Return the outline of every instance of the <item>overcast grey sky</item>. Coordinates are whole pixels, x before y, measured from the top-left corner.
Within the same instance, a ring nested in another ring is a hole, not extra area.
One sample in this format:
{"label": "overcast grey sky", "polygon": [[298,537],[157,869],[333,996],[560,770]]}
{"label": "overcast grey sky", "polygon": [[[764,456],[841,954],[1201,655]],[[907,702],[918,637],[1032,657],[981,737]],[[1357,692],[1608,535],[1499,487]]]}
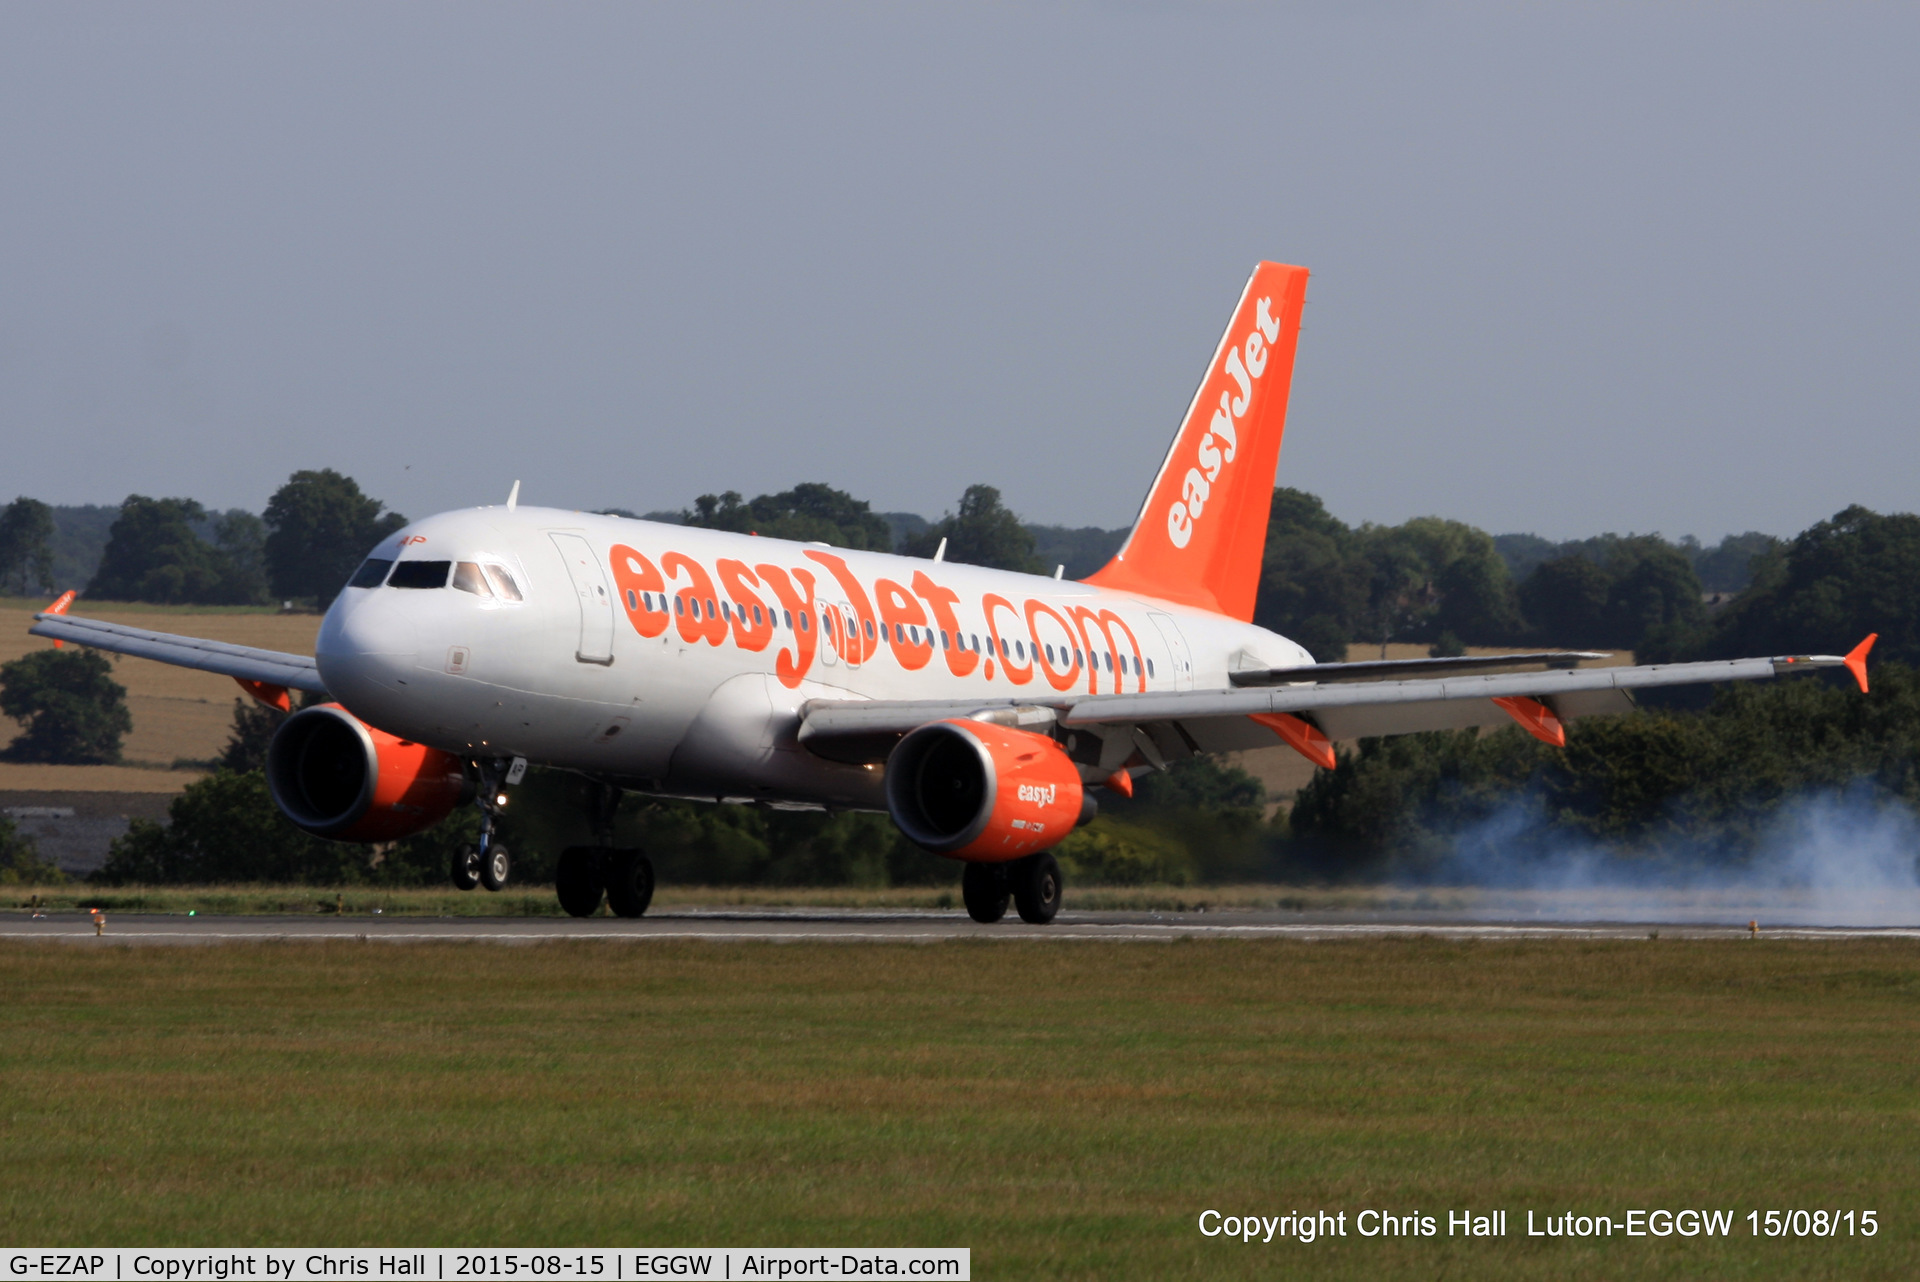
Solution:
{"label": "overcast grey sky", "polygon": [[993,483],[1030,520],[1127,524],[1254,262],[1268,257],[1314,270],[1280,475],[1352,522],[1439,513],[1499,531],[1793,532],[1853,501],[1887,511],[1920,508],[1920,251],[1920,7],[1055,4],[1023,6],[182,5],[0,5],[0,491],[71,503],[173,493],[256,510],[294,468],[335,466],[408,515],[502,499],[516,476],[529,503],[677,508],[703,492],[826,480],[887,509],[939,514],[969,482]]}

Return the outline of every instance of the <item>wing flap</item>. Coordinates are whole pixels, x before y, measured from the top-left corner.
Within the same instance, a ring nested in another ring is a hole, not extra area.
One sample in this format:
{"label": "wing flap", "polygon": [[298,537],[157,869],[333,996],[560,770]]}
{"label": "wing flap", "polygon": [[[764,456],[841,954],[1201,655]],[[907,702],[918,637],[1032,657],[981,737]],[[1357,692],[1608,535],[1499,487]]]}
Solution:
{"label": "wing flap", "polygon": [[144,629],[92,619],[41,612],[29,632],[33,635],[232,677],[243,681],[300,690],[321,695],[328,693],[311,657]]}

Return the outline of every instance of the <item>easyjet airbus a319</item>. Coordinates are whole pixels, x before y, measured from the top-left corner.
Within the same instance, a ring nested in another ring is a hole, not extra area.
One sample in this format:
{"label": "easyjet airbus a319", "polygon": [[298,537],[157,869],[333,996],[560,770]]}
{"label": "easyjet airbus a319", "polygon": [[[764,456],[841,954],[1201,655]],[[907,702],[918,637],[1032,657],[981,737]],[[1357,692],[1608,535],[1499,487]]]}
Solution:
{"label": "easyjet airbus a319", "polygon": [[569,913],[644,914],[654,886],[644,851],[612,848],[610,815],[621,790],[718,802],[882,810],[920,847],[960,863],[966,909],[983,923],[1001,919],[1011,899],[1027,922],[1051,921],[1061,901],[1062,877],[1050,849],[1095,813],[1098,789],[1132,793],[1133,778],[1193,754],[1285,744],[1331,769],[1333,740],[1511,722],[1555,744],[1573,717],[1628,711],[1633,687],[1754,679],[1845,663],[1865,687],[1866,640],[1849,656],[1794,656],[1658,666],[1581,668],[1586,652],[1317,665],[1302,646],[1251,623],[1308,271],[1264,262],[1253,273],[1125,544],[1106,567],[1080,582],[549,508],[507,505],[446,513],[410,525],[373,550],[327,612],[311,659],[45,612],[34,634],[233,676],[255,696],[286,708],[290,689],[327,697],[286,720],[271,743],[266,776],[279,808],[306,832],[346,841],[386,841],[428,828],[471,800],[483,810],[481,838],[452,867],[455,884],[499,889],[509,876],[509,855],[493,838],[495,814],[530,763],[576,772],[598,783],[600,845],[561,853],[556,890]]}

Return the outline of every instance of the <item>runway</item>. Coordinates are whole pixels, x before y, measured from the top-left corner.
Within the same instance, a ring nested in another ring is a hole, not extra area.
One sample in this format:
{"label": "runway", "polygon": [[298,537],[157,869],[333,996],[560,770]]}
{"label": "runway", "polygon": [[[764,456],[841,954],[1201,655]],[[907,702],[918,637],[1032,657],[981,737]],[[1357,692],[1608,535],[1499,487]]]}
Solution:
{"label": "runway", "polygon": [[91,917],[69,913],[33,918],[23,913],[0,916],[0,941],[38,941],[88,946],[205,945],[266,942],[471,943],[522,945],[586,941],[635,944],[657,941],[928,944],[960,940],[1048,943],[1113,942],[1168,943],[1184,939],[1287,939],[1310,941],[1392,937],[1486,940],[1699,938],[1818,939],[1888,938],[1920,941],[1920,927],[1768,926],[1753,934],[1745,923],[1546,922],[1425,918],[1418,914],[1246,912],[1185,913],[1065,912],[1049,926],[1029,926],[1014,918],[992,925],[976,924],[959,911],[670,911],[636,920],[508,917],[108,915],[97,934]]}

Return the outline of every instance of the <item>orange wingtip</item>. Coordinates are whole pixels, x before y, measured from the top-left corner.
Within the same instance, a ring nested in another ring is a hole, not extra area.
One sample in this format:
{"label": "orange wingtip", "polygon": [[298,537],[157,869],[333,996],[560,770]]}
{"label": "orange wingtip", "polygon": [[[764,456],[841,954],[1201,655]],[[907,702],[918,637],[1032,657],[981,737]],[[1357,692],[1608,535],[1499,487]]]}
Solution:
{"label": "orange wingtip", "polygon": [[1317,727],[1302,719],[1285,713],[1250,713],[1250,719],[1274,732],[1285,742],[1321,769],[1335,770],[1337,762],[1332,744]]}
{"label": "orange wingtip", "polygon": [[[43,613],[57,615],[61,615],[66,613],[77,596],[77,591],[69,590],[60,595],[54,602],[49,605]],[[57,639],[52,642],[54,649],[63,648],[63,642]]]}
{"label": "orange wingtip", "polygon": [[1854,676],[1863,694],[1867,693],[1869,688],[1866,664],[1868,654],[1877,640],[1877,632],[1869,635],[1844,658],[1845,665]]}

